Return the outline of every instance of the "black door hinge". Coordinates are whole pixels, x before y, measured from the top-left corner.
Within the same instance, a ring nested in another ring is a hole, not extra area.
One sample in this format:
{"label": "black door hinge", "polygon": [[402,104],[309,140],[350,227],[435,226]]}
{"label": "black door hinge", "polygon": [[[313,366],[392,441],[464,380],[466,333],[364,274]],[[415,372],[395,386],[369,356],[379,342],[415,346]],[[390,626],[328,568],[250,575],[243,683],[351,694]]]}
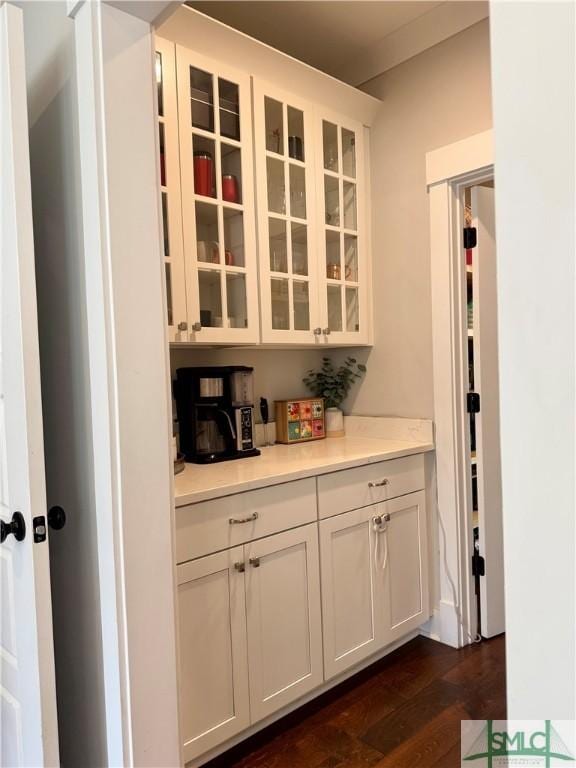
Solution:
{"label": "black door hinge", "polygon": [[467,413],[480,413],[480,395],[475,392],[468,392],[467,395]]}
{"label": "black door hinge", "polygon": [[485,560],[482,556],[475,552],[472,557],[472,574],[474,577],[479,576],[485,576]]}
{"label": "black door hinge", "polygon": [[476,247],[477,243],[477,229],[474,227],[465,227],[463,230],[463,243],[465,249],[472,249]]}

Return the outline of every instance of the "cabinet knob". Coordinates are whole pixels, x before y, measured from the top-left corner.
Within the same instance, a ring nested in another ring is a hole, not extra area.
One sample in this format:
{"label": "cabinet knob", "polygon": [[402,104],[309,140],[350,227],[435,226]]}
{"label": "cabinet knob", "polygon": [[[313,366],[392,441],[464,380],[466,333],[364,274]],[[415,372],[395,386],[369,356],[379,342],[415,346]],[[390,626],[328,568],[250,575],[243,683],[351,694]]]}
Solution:
{"label": "cabinet knob", "polygon": [[371,488],[381,487],[389,485],[389,480],[386,478],[380,481],[376,482],[369,481],[371,482],[368,483],[368,487]]}
{"label": "cabinet knob", "polygon": [[234,563],[234,568],[237,572],[242,573],[246,572],[245,571],[245,563],[243,562],[238,562]]}
{"label": "cabinet knob", "polygon": [[185,331],[188,329],[188,325],[187,322],[184,321],[179,323],[177,327],[179,331]]}
{"label": "cabinet knob", "polygon": [[316,327],[315,329],[314,327],[313,333],[314,335],[319,336],[322,334],[322,330],[321,327]]}
{"label": "cabinet knob", "polygon": [[327,327],[322,330],[322,333],[327,336],[328,335],[330,335],[331,331],[329,327]]}
{"label": "cabinet knob", "polygon": [[250,566],[251,564],[252,566],[252,567],[256,568],[260,566],[260,558],[256,557],[253,557],[249,559]]}
{"label": "cabinet knob", "polygon": [[202,329],[202,324],[199,322],[194,322],[192,326],[192,331],[197,332],[201,331]]}

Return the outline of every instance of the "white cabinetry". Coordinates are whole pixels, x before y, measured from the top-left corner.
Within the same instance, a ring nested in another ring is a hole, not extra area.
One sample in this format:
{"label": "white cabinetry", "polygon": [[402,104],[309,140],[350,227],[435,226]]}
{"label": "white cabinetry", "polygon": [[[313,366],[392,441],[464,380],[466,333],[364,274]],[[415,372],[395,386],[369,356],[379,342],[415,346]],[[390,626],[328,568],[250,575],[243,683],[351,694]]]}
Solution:
{"label": "white cabinetry", "polygon": [[317,526],[312,524],[254,542],[245,546],[248,647],[250,678],[250,703],[252,720],[257,721],[297,699],[323,682],[320,597]]}
{"label": "white cabinetry", "polygon": [[178,581],[181,725],[184,742],[184,760],[189,761],[319,686],[323,682],[320,595],[317,526],[313,523],[241,546],[178,565]]}
{"label": "white cabinetry", "polygon": [[174,255],[167,258],[168,321],[171,341],[213,343],[256,343],[259,339],[256,247],[255,236],[250,79],[248,75],[157,38],[157,77],[159,84],[160,141],[165,253]]}
{"label": "white cabinetry", "polygon": [[372,335],[370,298],[371,278],[368,267],[368,253],[369,227],[363,125],[342,115],[328,114],[318,109],[316,123],[317,138],[316,169],[319,218],[320,290],[320,307],[322,322],[322,337],[325,342],[354,345],[370,343]]}
{"label": "white cabinetry", "polygon": [[180,173],[180,152],[178,138],[176,72],[175,45],[157,37],[155,66],[156,76],[158,113],[160,182],[163,231],[163,251],[165,266],[166,300],[168,335],[170,342],[187,341],[189,321],[186,294],[186,275],[182,234],[182,219]]}
{"label": "white cabinetry", "polygon": [[343,116],[325,113],[316,105],[308,103],[269,84],[254,79],[254,93],[256,184],[258,205],[262,341],[266,343],[339,344],[369,344],[372,334],[369,291],[368,232],[364,126]]}
{"label": "white cabinetry", "polygon": [[429,615],[427,541],[424,500],[422,491],[325,519],[320,522],[320,536],[325,677],[329,679],[351,667],[417,627],[427,620]]}
{"label": "white cabinetry", "polygon": [[355,668],[422,625],[429,617],[428,548],[422,456],[409,456],[178,507],[176,512],[181,714],[185,761],[194,761],[242,732],[318,690],[328,681]]}
{"label": "white cabinetry", "polygon": [[324,652],[325,677],[329,679],[378,651],[382,647],[385,634],[384,602],[382,598],[382,586],[377,584],[378,575],[374,560],[376,535],[373,528],[374,507],[366,507],[320,521],[320,537]]}
{"label": "white cabinetry", "polygon": [[314,112],[312,106],[272,85],[254,79],[255,152],[257,189],[262,339],[264,343],[284,342],[310,344],[315,343],[314,329],[321,323],[318,302],[317,218]]}
{"label": "white cabinetry", "polygon": [[226,740],[249,726],[250,722],[243,563],[243,546],[228,550],[177,566],[179,622],[180,683],[180,715],[184,760],[188,761]]}
{"label": "white cabinetry", "polygon": [[323,110],[320,102],[312,103],[258,78],[260,73],[244,72],[157,38],[157,67],[164,239],[169,330],[171,342],[292,344],[317,346],[370,344],[372,340],[369,255],[369,221],[364,126],[350,118]]}

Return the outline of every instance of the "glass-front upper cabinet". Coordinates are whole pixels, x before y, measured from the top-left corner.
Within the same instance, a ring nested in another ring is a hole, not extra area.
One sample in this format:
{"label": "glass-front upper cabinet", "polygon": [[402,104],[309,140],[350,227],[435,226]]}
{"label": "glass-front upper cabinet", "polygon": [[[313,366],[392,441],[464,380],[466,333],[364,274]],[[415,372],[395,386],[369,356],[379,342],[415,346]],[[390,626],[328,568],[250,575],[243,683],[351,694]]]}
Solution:
{"label": "glass-front upper cabinet", "polygon": [[320,298],[322,319],[322,336],[326,343],[368,344],[371,338],[367,259],[367,236],[369,223],[366,214],[366,185],[364,159],[364,129],[362,125],[338,116],[322,114],[317,119],[317,141],[319,149],[317,154],[318,204],[322,215],[319,249],[321,256]]}
{"label": "glass-front upper cabinet", "polygon": [[256,247],[255,239],[250,81],[248,76],[201,57],[182,47],[176,45],[178,96],[182,217],[187,294],[189,342],[255,343],[259,340]]}
{"label": "glass-front upper cabinet", "polygon": [[189,340],[184,256],[182,234],[180,173],[180,162],[178,140],[178,112],[176,86],[176,63],[174,43],[156,37],[155,68],[157,93],[159,145],[159,169],[163,234],[163,251],[165,274],[167,323],[170,342],[185,341]]}
{"label": "glass-front upper cabinet", "polygon": [[316,237],[316,194],[314,182],[314,137],[312,108],[297,98],[261,81],[254,80],[254,101],[259,250],[260,256],[260,294],[263,343],[292,343],[313,344],[320,335],[319,321]]}

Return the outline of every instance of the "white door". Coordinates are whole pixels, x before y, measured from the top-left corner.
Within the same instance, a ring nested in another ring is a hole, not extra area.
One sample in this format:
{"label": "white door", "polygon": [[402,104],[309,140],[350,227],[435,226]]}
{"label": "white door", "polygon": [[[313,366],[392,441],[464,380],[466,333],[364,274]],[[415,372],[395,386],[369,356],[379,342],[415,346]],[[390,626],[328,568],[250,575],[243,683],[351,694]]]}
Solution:
{"label": "white door", "polygon": [[5,539],[0,546],[1,625],[0,642],[0,704],[1,708],[0,763],[4,768],[54,766],[59,764],[48,541],[34,543],[33,519],[42,518],[45,530],[46,502],[32,219],[22,11],[12,5],[0,4],[0,50],[1,178],[0,308],[0,515]]}
{"label": "white door", "polygon": [[328,680],[375,653],[382,647],[385,622],[383,591],[383,574],[380,570],[381,565],[380,536],[376,533],[374,518],[379,512],[379,505],[374,505],[325,519],[320,522],[320,539],[322,586],[324,657],[325,675]]}
{"label": "white door", "polygon": [[485,575],[480,578],[481,635],[489,638],[505,631],[504,599],[504,579],[501,468],[499,430],[497,306],[494,188],[474,187],[471,192],[473,223],[477,230],[477,242],[473,262],[474,308],[474,376],[475,390],[480,396],[480,413],[476,415],[476,442],[478,485],[479,553],[485,560]]}
{"label": "white door", "polygon": [[252,721],[256,722],[302,696],[322,683],[322,649],[317,526],[312,524],[272,536],[246,545],[246,598],[250,684],[250,704]]}
{"label": "white door", "polygon": [[427,529],[425,511],[425,493],[421,491],[393,499],[375,507],[382,516],[383,521],[379,529],[383,554],[376,567],[384,572],[386,615],[385,643],[388,644],[412,631],[429,619],[429,587]]}
{"label": "white door", "polygon": [[179,625],[180,687],[180,714],[184,761],[189,761],[247,728],[250,723],[246,645],[246,626],[244,584],[244,551],[242,546],[182,564],[177,567]]}

